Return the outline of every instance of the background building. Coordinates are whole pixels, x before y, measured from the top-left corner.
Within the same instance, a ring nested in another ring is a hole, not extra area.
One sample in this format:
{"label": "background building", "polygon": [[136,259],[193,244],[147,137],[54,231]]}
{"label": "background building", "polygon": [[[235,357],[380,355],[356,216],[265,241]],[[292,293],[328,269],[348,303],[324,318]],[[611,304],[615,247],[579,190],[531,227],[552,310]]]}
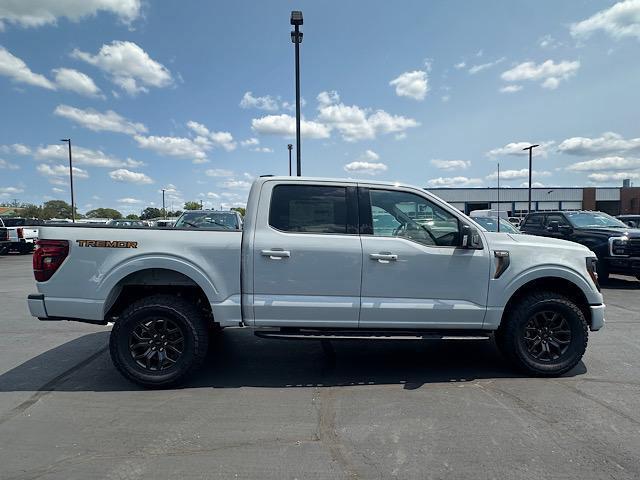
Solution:
{"label": "background building", "polygon": [[[640,187],[546,187],[532,189],[532,210],[599,210],[613,215],[626,214],[640,214]],[[509,212],[509,215],[518,216],[527,212],[528,206],[528,188],[499,188],[499,205],[498,202],[498,188],[426,188],[427,190],[441,198],[467,214],[473,210],[490,209],[498,209]]]}

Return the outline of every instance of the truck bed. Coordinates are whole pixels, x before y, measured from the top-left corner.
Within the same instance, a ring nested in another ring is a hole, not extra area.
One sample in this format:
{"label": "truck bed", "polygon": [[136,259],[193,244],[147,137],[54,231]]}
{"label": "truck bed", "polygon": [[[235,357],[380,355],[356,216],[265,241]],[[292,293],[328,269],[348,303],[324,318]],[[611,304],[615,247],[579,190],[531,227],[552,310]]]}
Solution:
{"label": "truck bed", "polygon": [[221,322],[227,324],[237,324],[241,322],[240,299],[240,268],[242,232],[187,229],[145,228],[116,228],[100,225],[77,225],[40,226],[40,240],[67,240],[69,244],[69,254],[50,281],[37,283],[38,291],[43,300],[41,307],[46,318],[74,318],[98,321],[103,320],[113,301],[113,291],[118,292],[118,285],[131,284],[149,285],[157,281],[177,286],[195,282],[202,288]]}

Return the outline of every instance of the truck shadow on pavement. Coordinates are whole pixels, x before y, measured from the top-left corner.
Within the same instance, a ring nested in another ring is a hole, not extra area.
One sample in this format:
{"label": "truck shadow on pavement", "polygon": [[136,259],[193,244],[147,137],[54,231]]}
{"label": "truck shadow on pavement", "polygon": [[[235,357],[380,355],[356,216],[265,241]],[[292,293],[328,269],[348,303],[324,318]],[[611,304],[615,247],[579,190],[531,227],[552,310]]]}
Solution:
{"label": "truck shadow on pavement", "polygon": [[[255,337],[250,330],[228,329],[213,341],[205,365],[180,388],[222,388],[263,387],[267,388],[352,386],[363,385],[401,385],[409,391],[433,383],[461,383],[484,379],[522,377],[513,371],[491,341],[335,341],[327,352],[318,341],[267,340]],[[31,359],[0,376],[0,392],[23,391],[47,392],[52,391],[129,391],[142,389],[121,377],[112,365],[107,347],[109,331],[89,334],[54,348]],[[581,361],[565,378],[584,374],[587,368]]]}

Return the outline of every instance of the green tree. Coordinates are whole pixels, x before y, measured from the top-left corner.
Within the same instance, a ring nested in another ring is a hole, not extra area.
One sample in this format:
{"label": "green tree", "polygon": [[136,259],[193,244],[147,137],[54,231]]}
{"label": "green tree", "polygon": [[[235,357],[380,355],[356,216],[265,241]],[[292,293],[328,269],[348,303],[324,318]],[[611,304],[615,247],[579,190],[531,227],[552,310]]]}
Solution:
{"label": "green tree", "polygon": [[154,218],[159,218],[163,217],[162,210],[154,207],[148,207],[143,210],[143,211],[140,217],[140,219],[145,220],[153,219]]}
{"label": "green tree", "polygon": [[87,217],[92,218],[102,218],[117,219],[122,218],[122,214],[118,211],[114,209],[108,208],[98,208],[88,211],[86,214]]}
{"label": "green tree", "polygon": [[[72,217],[72,211],[71,207],[67,202],[60,200],[51,200],[46,202],[45,202],[42,208],[42,219],[49,219],[53,218],[62,219],[67,219]],[[76,209],[76,215],[77,213],[77,207]]]}
{"label": "green tree", "polygon": [[30,204],[25,204],[22,212],[22,216],[26,218],[41,218],[42,214],[42,208],[36,205]]}
{"label": "green tree", "polygon": [[126,216],[126,219],[131,220],[139,220],[139,216],[135,214],[130,214]]}
{"label": "green tree", "polygon": [[203,207],[201,207],[201,203],[197,201],[187,201],[186,203],[185,201],[184,208],[186,210],[199,210]]}
{"label": "green tree", "polygon": [[244,217],[246,213],[246,209],[242,207],[234,207],[230,209],[238,212]]}

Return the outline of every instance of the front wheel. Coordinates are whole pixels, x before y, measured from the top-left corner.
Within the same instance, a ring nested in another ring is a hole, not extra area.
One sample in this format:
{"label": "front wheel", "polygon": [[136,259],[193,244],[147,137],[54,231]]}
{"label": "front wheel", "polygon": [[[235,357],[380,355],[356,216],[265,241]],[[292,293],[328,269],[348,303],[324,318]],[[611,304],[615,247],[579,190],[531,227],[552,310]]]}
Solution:
{"label": "front wheel", "polygon": [[181,298],[170,295],[155,295],[135,301],[124,311],[113,327],[109,344],[112,361],[121,374],[131,381],[148,388],[162,388],[175,385],[182,381],[202,364],[206,355],[208,346],[208,333],[206,321],[202,313],[197,307]]}
{"label": "front wheel", "polygon": [[530,293],[521,299],[504,320],[497,336],[500,349],[514,365],[526,373],[538,376],[558,376],[572,369],[581,359],[586,349],[588,338],[588,327],[584,315],[578,306],[569,298],[553,292]]}

